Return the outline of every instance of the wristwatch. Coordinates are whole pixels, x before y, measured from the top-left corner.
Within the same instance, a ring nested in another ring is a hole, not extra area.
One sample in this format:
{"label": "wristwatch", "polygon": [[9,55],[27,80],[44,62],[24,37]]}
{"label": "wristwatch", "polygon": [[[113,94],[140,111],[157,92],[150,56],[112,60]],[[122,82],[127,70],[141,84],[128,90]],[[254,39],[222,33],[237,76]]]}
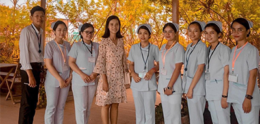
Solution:
{"label": "wristwatch", "polygon": [[250,95],[246,94],[245,98],[246,96],[246,98],[251,100],[252,99],[254,98]]}
{"label": "wristwatch", "polygon": [[167,89],[172,90],[172,88],[168,86],[167,85]]}
{"label": "wristwatch", "polygon": [[229,96],[222,95],[223,98],[227,98]]}

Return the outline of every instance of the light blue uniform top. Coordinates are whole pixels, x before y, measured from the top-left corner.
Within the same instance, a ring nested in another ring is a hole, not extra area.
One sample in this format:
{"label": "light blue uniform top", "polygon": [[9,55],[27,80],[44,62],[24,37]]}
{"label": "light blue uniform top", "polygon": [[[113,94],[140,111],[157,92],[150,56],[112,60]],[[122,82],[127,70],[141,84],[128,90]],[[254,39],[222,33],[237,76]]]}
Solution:
{"label": "light blue uniform top", "polygon": [[[185,73],[186,73],[187,79],[187,82],[184,82],[184,93],[187,93],[189,89],[191,82],[197,70],[198,66],[202,64],[206,64],[207,50],[207,48],[205,44],[201,41],[200,41],[195,45],[192,46],[191,47],[192,43],[188,45],[187,49],[185,53],[185,59],[184,68],[187,67],[187,71],[185,72],[185,69],[184,72]],[[205,92],[205,72],[204,74],[205,68],[202,74],[193,91],[193,95],[203,95],[207,94]]]}
{"label": "light blue uniform top", "polygon": [[[68,54],[70,50],[70,43],[66,41],[63,42],[63,44],[59,44],[63,52],[64,53],[65,53],[64,48],[65,45],[66,47],[66,62],[64,65],[64,61],[62,55],[62,54],[59,48],[53,39],[52,41],[48,42],[45,47],[45,51],[44,58],[52,59],[52,63],[55,68],[64,80],[65,80],[69,77],[70,71],[68,63]],[[57,79],[47,70],[46,78],[45,83],[46,86],[50,86],[59,87],[59,83]],[[63,71],[63,68],[65,66],[69,69],[65,71]]]}
{"label": "light blue uniform top", "polygon": [[[184,63],[185,56],[184,55],[184,49],[182,45],[178,43],[177,43],[171,48],[170,49],[166,55],[165,60],[165,65],[164,69],[166,69],[166,75],[163,75],[161,72],[159,76],[159,81],[158,92],[161,92],[159,93],[164,94],[164,87],[165,89],[168,85],[173,73],[175,69],[175,64],[180,63]],[[181,74],[179,74],[179,75],[174,85],[173,86],[173,90],[176,92],[172,95],[179,94],[177,95],[182,94],[182,83]],[[159,56],[159,61],[160,73],[163,68],[162,56],[162,52],[164,57],[165,56],[166,50],[165,48],[166,44],[164,44],[161,48]]]}
{"label": "light blue uniform top", "polygon": [[[247,89],[250,71],[258,68],[259,58],[259,52],[256,47],[249,43],[247,43],[247,44],[242,51],[238,57],[235,63],[234,70],[234,74],[237,74],[238,76],[238,82],[229,82],[229,86],[228,97],[227,101],[231,103],[234,103],[243,104],[243,100],[244,101]],[[260,104],[260,98],[259,89],[257,83],[257,77],[256,80],[255,87],[252,97],[253,95],[253,99],[251,100],[252,106],[259,106]],[[229,73],[232,74],[232,60],[234,53],[235,47],[233,47],[230,57],[229,66]],[[242,48],[241,46],[240,48],[236,50],[235,56],[237,56],[237,55]]]}
{"label": "light blue uniform top", "polygon": [[[81,70],[83,72],[88,75],[91,75],[93,71],[95,64],[95,62],[90,62],[89,59],[91,56],[90,49],[91,51],[91,43],[90,45],[86,44],[84,46],[83,41],[80,42],[75,42],[72,47],[69,53],[69,56],[76,59],[76,64]],[[95,85],[95,81],[91,83],[85,83],[82,79],[77,73],[73,71],[72,76],[73,74],[72,83],[73,85],[82,86],[84,86]],[[92,50],[92,57],[96,58],[95,59],[96,61],[98,54],[99,48],[99,44],[95,42],[91,42],[93,43]],[[89,50],[87,49],[88,46]]]}
{"label": "light blue uniform top", "polygon": [[[154,61],[158,62],[159,55],[159,48],[156,46],[152,44],[150,44],[149,56],[146,65],[146,70],[144,70],[145,64],[142,57],[142,52],[145,62],[147,58],[149,45],[147,47],[143,48],[140,49],[140,43],[133,45],[132,46],[129,53],[128,60],[132,62],[134,62],[134,69],[137,74],[140,73],[145,72],[143,71],[147,72],[154,67]],[[142,78],[140,82],[136,83],[132,77],[132,80],[131,85],[131,89],[133,89],[139,91],[144,91],[157,90],[157,86],[155,74],[154,73],[151,79],[152,80],[146,80]]]}
{"label": "light blue uniform top", "polygon": [[[220,100],[222,97],[223,87],[223,83],[224,67],[229,64],[230,54],[231,51],[230,48],[225,45],[221,43],[219,43],[219,44],[215,49],[213,53],[213,50],[210,50],[210,52],[208,55],[206,64],[206,68],[207,70],[209,66],[210,80],[209,80],[206,81],[206,99],[209,100]],[[210,60],[208,65],[208,60],[210,56]],[[208,52],[210,48],[209,46],[208,50]]]}

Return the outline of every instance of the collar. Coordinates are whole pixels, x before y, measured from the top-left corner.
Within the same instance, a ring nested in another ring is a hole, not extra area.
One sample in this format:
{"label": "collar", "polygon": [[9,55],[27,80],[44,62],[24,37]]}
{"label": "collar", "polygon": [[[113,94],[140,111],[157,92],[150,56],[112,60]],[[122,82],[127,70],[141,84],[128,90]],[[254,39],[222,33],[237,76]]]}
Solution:
{"label": "collar", "polygon": [[40,29],[40,33],[38,30],[34,25],[33,23],[31,24],[34,29],[38,35],[39,34],[41,33],[41,27]]}

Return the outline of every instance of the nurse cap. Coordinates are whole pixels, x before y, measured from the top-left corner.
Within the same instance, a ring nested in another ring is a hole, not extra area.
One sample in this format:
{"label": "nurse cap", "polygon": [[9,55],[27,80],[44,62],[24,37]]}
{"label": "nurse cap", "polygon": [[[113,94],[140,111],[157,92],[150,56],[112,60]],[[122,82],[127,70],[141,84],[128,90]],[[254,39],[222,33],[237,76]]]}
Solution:
{"label": "nurse cap", "polygon": [[[244,19],[248,22],[249,28],[252,28],[253,26],[253,22],[250,21],[244,18],[240,18],[240,19]],[[231,26],[233,23],[232,21]],[[239,19],[238,17],[237,19]]]}
{"label": "nurse cap", "polygon": [[53,29],[57,21],[53,22],[51,24],[51,28]]}
{"label": "nurse cap", "polygon": [[201,21],[194,21],[190,23],[190,24],[194,22],[200,23],[198,24],[201,26],[202,32],[204,30],[206,23]]}
{"label": "nurse cap", "polygon": [[209,21],[206,26],[209,24],[215,24],[217,27],[218,25],[218,27],[220,30],[221,33],[223,29],[222,28],[222,23],[219,21]]}
{"label": "nurse cap", "polygon": [[140,27],[144,26],[148,29],[151,34],[152,32],[152,30],[150,25],[148,24],[143,24],[139,25],[136,31],[138,34],[138,32],[140,28]]}
{"label": "nurse cap", "polygon": [[177,23],[169,22],[166,24],[170,23],[174,25],[177,31],[176,32],[180,31],[179,30],[179,25]]}
{"label": "nurse cap", "polygon": [[83,24],[80,24],[78,28],[79,32],[81,32],[81,27],[82,29]]}
{"label": "nurse cap", "polygon": [[246,19],[248,23],[250,28],[254,27],[253,26],[253,22],[250,21]]}

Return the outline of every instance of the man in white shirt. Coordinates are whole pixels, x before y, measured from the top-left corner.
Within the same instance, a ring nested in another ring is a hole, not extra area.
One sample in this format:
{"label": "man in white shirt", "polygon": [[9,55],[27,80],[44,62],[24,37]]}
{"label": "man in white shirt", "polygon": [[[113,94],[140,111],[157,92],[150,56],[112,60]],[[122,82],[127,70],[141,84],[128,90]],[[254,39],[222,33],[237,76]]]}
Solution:
{"label": "man in white shirt", "polygon": [[38,6],[34,6],[30,11],[31,15],[30,18],[32,22],[32,24],[26,27],[21,31],[19,43],[20,53],[20,61],[21,67],[20,74],[22,78],[21,80],[22,84],[22,95],[20,107],[19,118],[19,124],[32,124],[35,113],[35,110],[37,105],[39,88],[40,80],[40,74],[42,70],[43,56],[43,31],[41,27],[44,21],[45,14],[45,10],[42,7]]}

